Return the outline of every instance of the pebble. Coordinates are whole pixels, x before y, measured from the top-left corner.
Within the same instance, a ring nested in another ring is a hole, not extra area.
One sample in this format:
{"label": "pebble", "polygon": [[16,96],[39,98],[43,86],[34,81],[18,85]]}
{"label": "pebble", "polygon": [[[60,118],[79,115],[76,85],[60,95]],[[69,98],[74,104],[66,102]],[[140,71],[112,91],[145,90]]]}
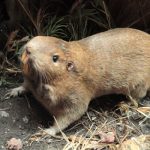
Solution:
{"label": "pebble", "polygon": [[1,148],[4,149],[6,148],[2,145]]}
{"label": "pebble", "polygon": [[9,117],[9,113],[8,113],[5,111],[0,111],[0,116],[1,118],[5,117]]}
{"label": "pebble", "polygon": [[29,121],[29,120],[26,115],[23,119],[23,122],[27,124]]}

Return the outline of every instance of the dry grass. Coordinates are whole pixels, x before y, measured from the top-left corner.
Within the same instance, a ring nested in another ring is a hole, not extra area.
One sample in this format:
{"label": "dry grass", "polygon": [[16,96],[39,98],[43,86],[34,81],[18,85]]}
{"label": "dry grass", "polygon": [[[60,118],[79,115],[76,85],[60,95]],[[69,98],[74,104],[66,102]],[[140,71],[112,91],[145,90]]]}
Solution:
{"label": "dry grass", "polygon": [[[139,148],[141,150],[146,150],[140,148],[142,147],[138,145],[140,144],[145,148],[146,144],[150,143],[150,135],[145,133],[141,130],[146,126],[146,122],[150,122],[150,107],[143,107],[135,108],[128,105],[122,102],[123,103],[119,104],[124,106],[119,108],[119,109],[123,109],[119,112],[121,113],[116,113],[117,109],[114,110],[116,111],[108,111],[97,110],[90,108],[88,112],[77,122],[71,127],[64,132],[60,130],[60,134],[56,136],[52,137],[51,136],[46,134],[42,128],[40,128],[40,132],[33,135],[29,138],[30,144],[34,143],[32,142],[42,141],[46,142],[48,140],[52,142],[59,141],[65,141],[65,143],[62,149],[65,150],[77,150],[98,149],[100,150],[104,148],[111,150],[128,150],[130,148],[131,150],[135,150],[135,148]],[[125,149],[125,147],[129,148]]]}

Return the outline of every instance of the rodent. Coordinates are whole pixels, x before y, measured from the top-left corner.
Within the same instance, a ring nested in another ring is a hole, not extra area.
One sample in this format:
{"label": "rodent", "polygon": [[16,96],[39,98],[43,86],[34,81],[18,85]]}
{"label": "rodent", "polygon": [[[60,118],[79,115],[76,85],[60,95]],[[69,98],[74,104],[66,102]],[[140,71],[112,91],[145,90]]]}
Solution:
{"label": "rodent", "polygon": [[[137,29],[125,28],[117,28],[93,35],[80,40],[67,42],[59,38],[44,36],[37,36],[30,40],[24,47],[24,51],[21,59],[22,61],[22,70],[24,77],[24,81],[23,85],[11,91],[11,95],[15,96],[19,93],[30,91],[35,97],[57,120],[54,125],[45,131],[52,135],[54,135],[60,131],[64,129],[73,122],[80,118],[86,111],[90,101],[94,98],[113,93],[123,94],[138,100],[144,97],[150,89],[150,35]],[[59,125],[58,129],[57,123]]]}

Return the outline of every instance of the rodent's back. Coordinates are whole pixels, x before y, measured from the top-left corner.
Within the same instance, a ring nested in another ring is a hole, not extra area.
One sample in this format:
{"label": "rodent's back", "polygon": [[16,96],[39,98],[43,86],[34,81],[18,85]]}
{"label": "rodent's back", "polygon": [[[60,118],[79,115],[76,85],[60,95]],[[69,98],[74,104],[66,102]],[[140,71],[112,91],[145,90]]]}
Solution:
{"label": "rodent's back", "polygon": [[88,37],[83,39],[79,40],[79,44],[80,43],[86,46],[88,49],[89,50],[98,54],[100,53],[100,51],[104,52],[111,51],[109,52],[118,51],[118,52],[120,51],[126,53],[130,52],[131,49],[125,49],[130,46],[133,48],[135,48],[141,45],[142,45],[143,48],[143,43],[145,46],[145,43],[147,47],[150,46],[150,35],[146,33],[136,29],[126,28],[117,28],[115,29],[114,29],[99,33]]}
{"label": "rodent's back", "polygon": [[91,62],[89,67],[89,71],[92,76],[93,74],[93,81],[96,89],[98,93],[97,95],[113,93],[127,93],[127,87],[130,90],[131,87],[135,86],[140,83],[146,84],[145,82],[150,85],[150,81],[149,77],[150,73],[150,35],[141,31],[135,29],[122,28],[118,29],[114,29],[88,37],[79,41],[79,43],[85,47],[91,56]]}

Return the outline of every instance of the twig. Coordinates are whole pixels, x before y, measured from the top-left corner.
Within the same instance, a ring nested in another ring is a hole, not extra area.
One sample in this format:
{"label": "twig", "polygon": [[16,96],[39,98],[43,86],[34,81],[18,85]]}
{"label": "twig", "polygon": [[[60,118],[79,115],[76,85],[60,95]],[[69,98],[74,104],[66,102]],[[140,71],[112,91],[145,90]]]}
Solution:
{"label": "twig", "polygon": [[27,15],[31,21],[32,23],[35,27],[38,33],[40,33],[40,32],[34,20],[33,19],[33,18],[30,13],[28,9],[28,12],[27,10],[24,6],[22,2],[19,0],[17,0],[18,2],[21,6],[24,11]]}
{"label": "twig", "polygon": [[131,27],[132,26],[143,19],[143,17],[145,17],[149,15],[150,15],[150,12],[149,12],[146,14],[134,21],[128,26],[126,27]]}
{"label": "twig", "polygon": [[90,121],[91,123],[92,121],[92,120],[88,112],[86,112],[86,114],[88,118]]}
{"label": "twig", "polygon": [[119,144],[122,144],[125,139],[126,139],[129,134],[129,133],[128,131],[120,142]]}
{"label": "twig", "polygon": [[68,137],[64,134],[65,133],[61,131],[63,130],[61,130],[59,125],[55,117],[56,116],[53,116],[58,128],[59,128],[60,131],[62,135],[67,142],[69,142]]}

